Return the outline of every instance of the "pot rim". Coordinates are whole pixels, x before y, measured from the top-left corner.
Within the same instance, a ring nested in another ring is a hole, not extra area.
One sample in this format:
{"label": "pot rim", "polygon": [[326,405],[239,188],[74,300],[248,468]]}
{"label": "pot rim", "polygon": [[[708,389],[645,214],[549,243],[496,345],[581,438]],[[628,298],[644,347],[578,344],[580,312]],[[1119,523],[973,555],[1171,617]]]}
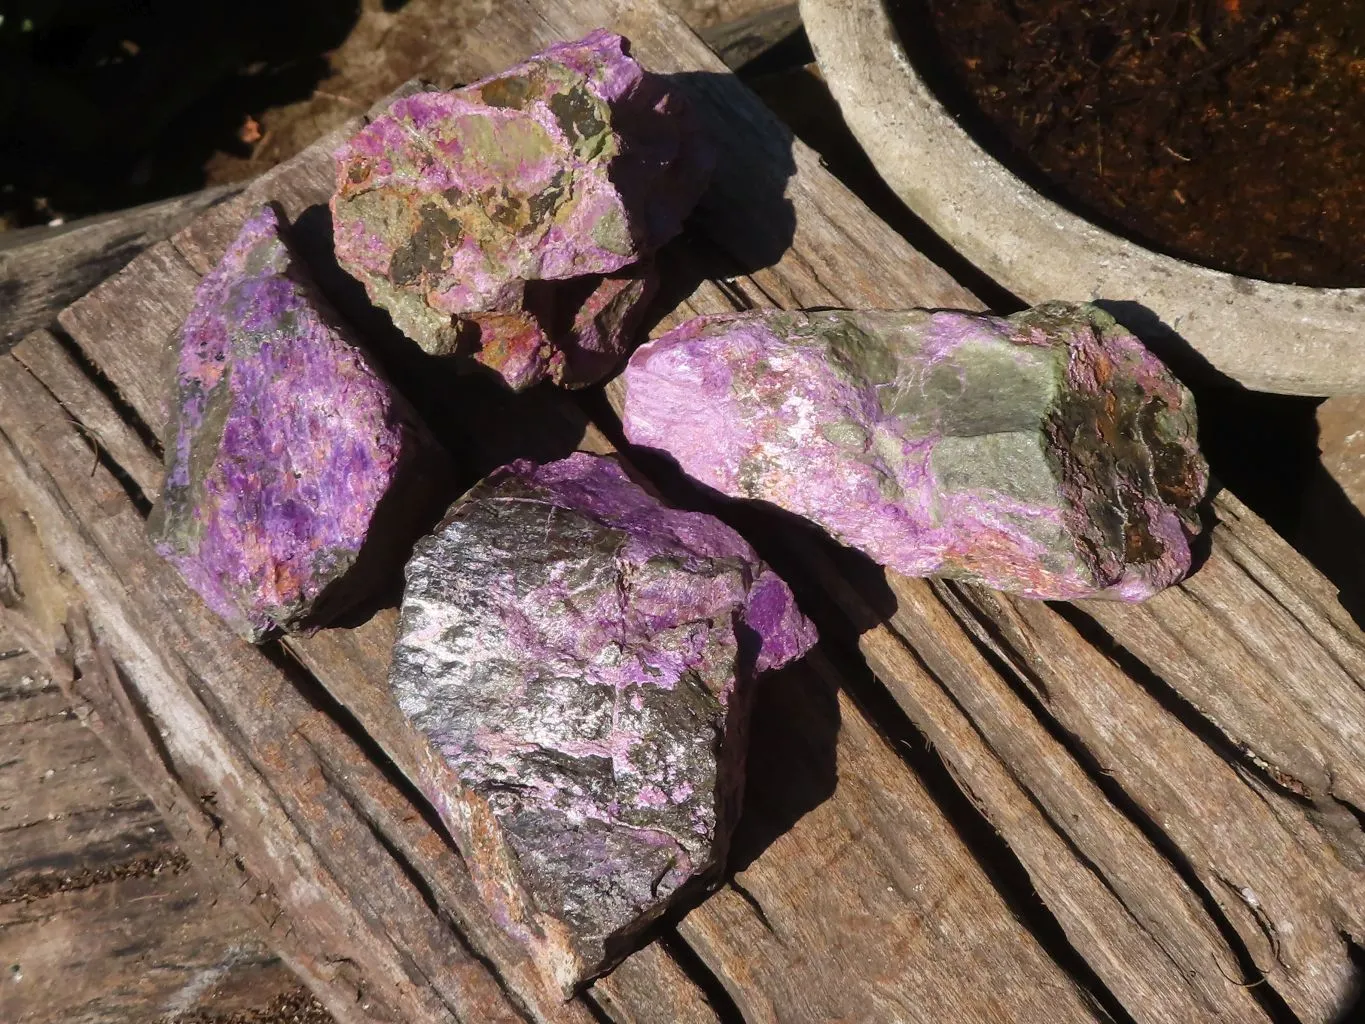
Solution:
{"label": "pot rim", "polygon": [[1264,391],[1315,396],[1365,392],[1365,288],[1332,289],[1274,283],[1211,269],[1154,251],[1105,230],[1043,196],[990,155],[961,127],[914,69],[889,10],[895,0],[800,0],[801,15],[819,66],[849,126],[882,177],[921,220],[984,273],[1029,304],[1055,299],[1098,302],[1182,372]]}

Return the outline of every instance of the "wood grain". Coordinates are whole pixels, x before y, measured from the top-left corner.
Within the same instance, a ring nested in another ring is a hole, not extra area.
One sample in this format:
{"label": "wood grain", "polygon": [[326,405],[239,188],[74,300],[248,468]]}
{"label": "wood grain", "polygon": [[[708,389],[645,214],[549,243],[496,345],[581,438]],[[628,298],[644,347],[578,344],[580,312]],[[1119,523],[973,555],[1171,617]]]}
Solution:
{"label": "wood grain", "polygon": [[144,249],[174,233],[206,210],[236,194],[237,186],[217,187],[108,215],[84,219],[59,228],[42,227],[6,232],[0,236],[0,352],[5,350],[33,330],[49,326],[58,311],[125,266]]}
{"label": "wood grain", "polygon": [[[111,756],[72,711],[68,699],[32,655],[21,653],[0,660],[0,774],[11,784],[0,804],[0,1005],[4,1020],[13,1024],[118,1024],[131,1020],[149,1021],[212,1007],[225,1013],[258,1009],[299,984],[242,914],[214,899],[191,872],[148,798],[115,767]],[[16,650],[0,628],[0,651]]]}
{"label": "wood grain", "polygon": [[55,401],[12,356],[0,357],[0,471],[25,502],[53,559],[80,572],[81,593],[104,643],[114,652],[158,731],[149,734],[141,716],[119,714],[120,702],[106,696],[103,718],[119,734],[117,747],[137,752],[137,776],[164,814],[182,848],[228,888],[249,888],[251,905],[293,967],[318,991],[337,1020],[508,1020],[522,1018],[486,967],[466,950],[345,792],[329,776],[313,751],[321,748],[345,759],[356,774],[380,774],[332,720],[311,707],[283,671],[258,651],[236,640],[195,602],[149,548],[140,514],[115,478],[100,465],[91,473],[87,447]]}
{"label": "wood grain", "polygon": [[128,877],[102,885],[55,894],[38,901],[0,903],[0,961],[5,966],[1,1002],[8,1024],[124,1024],[172,1019],[201,1009],[223,1014],[255,1010],[297,988],[297,981],[253,931],[204,893],[200,881],[189,871]]}

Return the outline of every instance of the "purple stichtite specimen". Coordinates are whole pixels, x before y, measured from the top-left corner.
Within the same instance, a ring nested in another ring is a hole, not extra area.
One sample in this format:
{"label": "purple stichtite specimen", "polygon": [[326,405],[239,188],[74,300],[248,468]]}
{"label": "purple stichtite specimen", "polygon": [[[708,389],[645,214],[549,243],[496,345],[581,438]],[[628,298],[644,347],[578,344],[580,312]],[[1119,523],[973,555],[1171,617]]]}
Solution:
{"label": "purple stichtite specimen", "polygon": [[404,332],[430,354],[462,354],[493,370],[518,391],[546,378],[569,387],[594,383],[618,363],[656,286],[651,254],[673,236],[706,187],[714,157],[688,105],[663,77],[642,70],[622,37],[599,29],[578,42],[556,44],[510,70],[454,91],[424,91],[402,98],[337,150],[337,188],[332,201],[337,258]]}
{"label": "purple stichtite specimen", "polygon": [[1198,450],[1193,397],[1138,340],[1095,306],[1051,303],[1005,318],[956,312],[902,311],[752,312],[695,319],[637,350],[627,368],[624,428],[632,443],[668,452],[691,477],[727,495],[766,501],[812,520],[838,539],[903,574],[953,576],[1038,598],[1067,599],[1096,595],[1138,601],[1181,579],[1191,566],[1189,539],[1198,529],[1197,507],[1207,486],[1207,467]]}
{"label": "purple stichtite specimen", "polygon": [[349,336],[349,332],[316,291],[286,243],[276,211],[268,205],[249,218],[219,264],[202,282],[179,340],[174,413],[168,436],[163,496],[148,524],[156,549],[174,565],[209,607],[245,637],[257,643],[276,629],[297,630],[320,626],[363,596],[356,591],[402,563],[404,537],[409,545],[421,528],[420,510],[432,508],[425,492],[441,479],[443,467],[435,445]]}
{"label": "purple stichtite specimen", "polygon": [[812,625],[800,614],[787,587],[737,534],[712,516],[668,508],[632,482],[611,458],[580,454],[543,466],[522,460],[493,473],[458,502],[434,533],[420,542],[410,562],[391,674],[392,691],[424,752],[422,785],[456,838],[480,890],[504,927],[531,950],[545,976],[567,993],[629,952],[632,939],[688,885],[718,870],[741,802],[748,712],[756,675],[802,656],[816,640]]}

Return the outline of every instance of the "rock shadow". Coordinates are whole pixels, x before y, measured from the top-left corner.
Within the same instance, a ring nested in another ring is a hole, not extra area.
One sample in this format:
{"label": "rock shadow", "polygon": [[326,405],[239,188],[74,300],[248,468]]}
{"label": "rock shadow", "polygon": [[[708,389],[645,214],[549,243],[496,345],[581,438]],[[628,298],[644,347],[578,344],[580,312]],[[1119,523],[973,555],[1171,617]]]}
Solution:
{"label": "rock shadow", "polygon": [[[795,173],[792,132],[734,75],[709,72],[683,72],[664,76],[677,91],[688,98],[717,154],[709,187],[685,223],[683,234],[663,248],[659,255],[661,286],[640,330],[641,339],[707,279],[721,279],[754,272],[777,263],[792,243],[796,225],[794,207],[785,194],[787,182]],[[734,145],[726,140],[743,139]]]}
{"label": "rock shadow", "polygon": [[[1209,501],[1224,487],[1247,505],[1337,587],[1339,600],[1358,625],[1365,627],[1365,554],[1365,517],[1321,464],[1316,411],[1323,399],[1252,391],[1216,370],[1154,312],[1138,302],[1103,300],[1096,302],[1167,360],[1194,394],[1199,420],[1200,443],[1212,471]],[[1211,542],[1208,532],[1196,543],[1196,567],[1201,564]]]}
{"label": "rock shadow", "polygon": [[449,357],[429,356],[395,327],[387,312],[371,304],[362,284],[338,266],[333,246],[331,212],[324,203],[305,209],[294,224],[294,238],[317,283],[339,312],[355,327],[389,377],[456,462],[461,490],[498,466],[518,458],[530,458],[543,462],[562,458],[576,450],[586,425],[557,390],[545,386],[515,395],[490,373],[468,372]]}
{"label": "rock shadow", "polygon": [[725,873],[732,885],[734,875],[745,870],[772,844],[791,830],[801,818],[831,797],[837,784],[836,743],[841,722],[836,689],[812,667],[808,658],[758,679],[752,710],[743,809],[732,840]]}

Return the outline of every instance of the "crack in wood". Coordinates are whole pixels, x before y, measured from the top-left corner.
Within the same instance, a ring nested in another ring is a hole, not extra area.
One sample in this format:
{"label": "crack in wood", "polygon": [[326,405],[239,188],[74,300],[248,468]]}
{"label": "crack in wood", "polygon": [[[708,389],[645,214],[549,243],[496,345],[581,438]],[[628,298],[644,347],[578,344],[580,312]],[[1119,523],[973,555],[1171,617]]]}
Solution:
{"label": "crack in wood", "polygon": [[[155,877],[165,873],[178,874],[190,870],[190,863],[181,851],[175,850],[168,853],[142,857],[120,864],[96,868],[86,868],[73,874],[64,872],[34,875],[13,889],[0,889],[0,905],[11,903],[32,903],[59,893],[75,892],[136,878]],[[53,910],[54,916],[61,911]]]}

